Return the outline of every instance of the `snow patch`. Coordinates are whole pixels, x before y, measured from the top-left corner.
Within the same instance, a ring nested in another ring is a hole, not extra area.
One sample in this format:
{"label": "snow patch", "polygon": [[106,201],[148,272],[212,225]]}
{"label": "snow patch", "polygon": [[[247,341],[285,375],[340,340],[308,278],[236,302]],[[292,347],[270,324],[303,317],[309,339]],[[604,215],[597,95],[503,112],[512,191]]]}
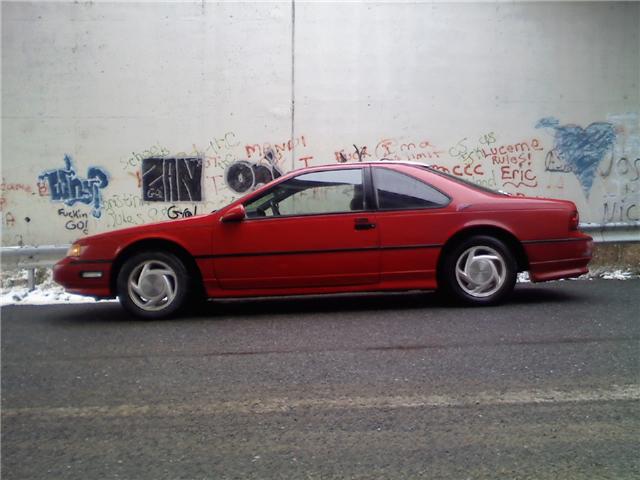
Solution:
{"label": "snow patch", "polygon": [[601,272],[598,277],[599,278],[610,280],[626,280],[634,278],[639,278],[640,275],[629,270],[617,269],[619,270],[607,271]]}
{"label": "snow patch", "polygon": [[37,284],[35,290],[29,291],[27,284],[28,278],[28,273],[26,269],[9,272],[2,272],[0,298],[0,306],[20,304],[27,305],[42,305],[72,303],[96,303],[95,298],[72,294],[65,292],[64,288],[54,282],[52,278],[52,271],[49,269],[36,269],[36,278]]}
{"label": "snow patch", "polygon": [[31,291],[24,287],[18,288],[14,287],[6,291],[4,289],[0,295],[0,306],[19,304],[28,305],[43,305],[65,303],[96,303],[95,299],[88,297],[66,293],[63,288],[59,286],[55,286],[48,288],[41,288],[39,285],[35,290]]}

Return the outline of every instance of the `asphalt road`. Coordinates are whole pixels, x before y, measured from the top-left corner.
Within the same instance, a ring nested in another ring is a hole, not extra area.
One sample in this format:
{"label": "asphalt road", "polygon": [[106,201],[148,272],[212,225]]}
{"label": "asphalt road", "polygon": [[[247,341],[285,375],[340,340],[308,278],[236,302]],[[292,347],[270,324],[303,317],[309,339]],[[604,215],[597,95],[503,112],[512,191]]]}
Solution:
{"label": "asphalt road", "polygon": [[495,308],[456,308],[441,304],[436,295],[422,293],[212,302],[199,312],[179,320],[149,322],[129,318],[116,303],[49,306],[15,306],[2,308],[2,479],[118,478],[137,479],[268,479],[384,478],[511,479],[640,478],[640,280],[601,280],[519,285],[511,302]]}

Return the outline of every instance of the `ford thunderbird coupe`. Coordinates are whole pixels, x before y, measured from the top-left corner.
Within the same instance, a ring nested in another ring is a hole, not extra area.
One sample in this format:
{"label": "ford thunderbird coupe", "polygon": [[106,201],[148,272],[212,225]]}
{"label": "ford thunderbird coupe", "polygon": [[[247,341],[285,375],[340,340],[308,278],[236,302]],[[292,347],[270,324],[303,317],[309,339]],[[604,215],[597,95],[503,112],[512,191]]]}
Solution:
{"label": "ford thunderbird coupe", "polygon": [[291,171],[215,212],[205,215],[134,227],[81,238],[71,246],[67,255],[54,267],[54,279],[72,293],[102,298],[118,297],[124,308],[138,317],[159,318],[173,315],[198,298],[222,298],[374,291],[437,290],[463,304],[490,305],[503,301],[513,290],[518,272],[527,271],[534,282],[579,276],[587,272],[592,252],[592,238],[578,231],[579,217],[575,204],[570,201],[510,196],[474,185],[423,164],[383,161],[313,167]]}

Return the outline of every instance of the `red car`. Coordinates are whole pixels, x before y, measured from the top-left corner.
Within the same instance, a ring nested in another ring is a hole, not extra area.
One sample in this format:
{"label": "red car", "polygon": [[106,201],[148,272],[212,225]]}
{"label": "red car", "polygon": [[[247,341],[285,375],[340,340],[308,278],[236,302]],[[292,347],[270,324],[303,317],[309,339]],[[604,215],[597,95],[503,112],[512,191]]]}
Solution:
{"label": "red car", "polygon": [[216,212],[207,215],[135,227],[82,238],[72,245],[67,256],[54,267],[54,279],[70,292],[102,298],[118,296],[124,308],[138,316],[155,319],[173,314],[196,296],[218,298],[346,292],[439,289],[467,304],[494,304],[504,299],[513,289],[518,271],[529,271],[532,282],[579,276],[587,272],[592,250],[592,238],[578,231],[579,215],[573,202],[549,199],[514,197],[488,190],[420,164],[383,161],[313,167],[290,172]]}

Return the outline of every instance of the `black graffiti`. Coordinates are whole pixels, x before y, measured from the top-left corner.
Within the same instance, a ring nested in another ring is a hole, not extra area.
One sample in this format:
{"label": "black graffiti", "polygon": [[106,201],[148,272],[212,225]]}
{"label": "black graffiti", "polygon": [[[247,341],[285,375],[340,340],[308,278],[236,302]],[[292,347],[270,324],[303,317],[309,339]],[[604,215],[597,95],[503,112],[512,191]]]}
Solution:
{"label": "black graffiti", "polygon": [[88,234],[88,221],[86,220],[74,221],[76,220],[70,220],[65,223],[65,229],[70,231],[74,231],[76,230],[80,231],[85,234]]}
{"label": "black graffiti", "polygon": [[88,214],[78,209],[69,210],[60,208],[62,209],[58,209],[57,214],[61,217],[67,218],[68,219],[64,225],[65,229],[69,231],[79,231],[85,234],[88,234],[89,226],[88,218]]}
{"label": "black graffiti", "polygon": [[[362,162],[364,158],[368,156],[371,157],[367,150],[367,146],[362,146],[361,150],[354,143],[353,145],[355,150],[355,154],[358,158],[358,162]],[[338,163],[348,163],[348,159],[345,155],[343,151],[338,152]]]}
{"label": "black graffiti", "polygon": [[252,190],[277,178],[283,175],[277,164],[276,156],[272,149],[265,153],[262,161],[257,163],[246,160],[237,161],[228,166],[225,172],[225,181],[229,188],[237,193],[243,193]]}
{"label": "black graffiti", "polygon": [[610,201],[606,201],[603,206],[603,223],[628,222],[630,221],[635,222],[640,221],[640,205],[634,201],[627,201],[627,197],[621,199],[617,199]]}
{"label": "black graffiti", "polygon": [[202,178],[203,162],[202,158],[152,158],[142,159],[142,188],[144,201],[166,202],[197,201],[202,201]]}
{"label": "black graffiti", "polygon": [[567,164],[558,156],[556,152],[553,149],[546,153],[545,162],[545,170],[551,172],[569,173],[573,171],[571,166]]}
{"label": "black graffiti", "polygon": [[57,212],[59,216],[75,219],[88,219],[88,214],[78,209],[70,210],[60,209],[59,208]]}
{"label": "black graffiti", "polygon": [[[613,172],[619,176],[634,175],[629,181],[636,181],[640,179],[640,158],[637,158],[633,161],[625,157],[622,157],[614,161],[613,156],[610,160],[608,167],[599,171],[600,176],[605,177],[609,177]],[[615,172],[613,171],[615,166]]]}
{"label": "black graffiti", "polygon": [[180,209],[175,205],[171,205],[167,210],[167,215],[169,219],[174,219],[191,217],[197,215],[197,206],[194,206],[193,212],[188,208]]}

